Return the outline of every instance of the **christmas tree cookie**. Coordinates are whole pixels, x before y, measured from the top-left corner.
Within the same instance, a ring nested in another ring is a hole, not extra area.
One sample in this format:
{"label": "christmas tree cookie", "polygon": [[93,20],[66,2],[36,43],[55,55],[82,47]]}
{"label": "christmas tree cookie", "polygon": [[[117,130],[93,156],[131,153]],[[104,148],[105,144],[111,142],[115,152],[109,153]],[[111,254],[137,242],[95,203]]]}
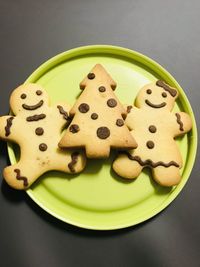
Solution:
{"label": "christmas tree cookie", "polygon": [[58,147],[58,143],[61,137],[62,128],[69,123],[68,115],[70,107],[64,103],[59,103],[54,106],[49,106],[49,98],[46,91],[39,85],[35,84],[20,85],[18,88],[14,90],[10,98],[10,104],[13,115],[0,117],[0,138],[17,143],[20,147],[20,159],[16,164],[6,167],[3,172],[4,178],[10,186],[16,189],[26,189],[45,172],[52,170],[57,170],[72,174],[82,171],[85,165],[85,157],[83,153],[78,150],[63,150]]}
{"label": "christmas tree cookie", "polygon": [[137,144],[124,123],[124,116],[126,115],[126,111],[113,92],[116,88],[116,84],[101,64],[97,64],[80,84],[80,88],[82,92],[80,96],[70,111],[70,116],[73,117],[72,121],[65,133],[59,144],[60,147],[71,148],[77,148],[84,147],[88,158],[105,158],[109,156],[111,148],[127,150],[126,149],[136,148]]}
{"label": "christmas tree cookie", "polygon": [[137,148],[125,153],[120,154],[113,164],[114,171],[119,175],[125,178],[132,179],[137,177],[141,172],[144,167],[150,167],[152,170],[152,176],[160,185],[167,186],[172,186],[177,184],[181,181],[180,169],[182,166],[182,160],[180,152],[174,138],[186,134],[192,127],[192,121],[188,114],[181,112],[173,113],[172,111],[175,101],[178,96],[178,93],[176,89],[171,87],[162,81],[156,81],[158,82],[146,85],[140,91],[136,98],[136,106],[128,106],[128,114],[125,122],[138,144]]}

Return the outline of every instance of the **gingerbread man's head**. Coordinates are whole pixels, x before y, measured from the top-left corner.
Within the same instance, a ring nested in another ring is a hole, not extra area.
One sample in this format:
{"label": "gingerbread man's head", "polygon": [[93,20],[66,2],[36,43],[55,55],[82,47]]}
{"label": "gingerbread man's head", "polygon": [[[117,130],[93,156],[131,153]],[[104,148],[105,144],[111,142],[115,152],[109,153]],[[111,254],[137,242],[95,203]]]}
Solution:
{"label": "gingerbread man's head", "polygon": [[24,84],[15,89],[11,95],[10,100],[10,106],[12,111],[15,115],[22,111],[26,111],[29,112],[33,111],[38,113],[41,112],[42,108],[48,105],[49,103],[49,98],[47,93],[46,92],[40,85],[31,83],[29,84]]}
{"label": "gingerbread man's head", "polygon": [[156,83],[152,83],[144,86],[139,92],[136,99],[136,106],[139,108],[143,108],[143,107],[151,109],[158,109],[156,110],[165,109],[172,110],[175,103],[175,100],[178,96],[178,92],[173,88],[168,85],[162,81],[158,80]]}

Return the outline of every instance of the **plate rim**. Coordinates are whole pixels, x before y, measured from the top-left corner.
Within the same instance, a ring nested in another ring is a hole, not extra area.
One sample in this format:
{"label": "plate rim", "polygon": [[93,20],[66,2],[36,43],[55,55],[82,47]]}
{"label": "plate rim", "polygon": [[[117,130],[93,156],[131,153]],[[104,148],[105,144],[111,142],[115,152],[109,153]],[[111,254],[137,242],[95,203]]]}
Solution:
{"label": "plate rim", "polygon": [[[124,54],[128,59],[130,54],[134,60],[139,62],[145,65],[144,62],[148,62],[148,67],[152,69],[151,65],[160,71],[155,71],[156,74],[163,74],[170,80],[175,84],[176,88],[180,91],[183,98],[187,106],[189,112],[192,118],[193,126],[192,130],[193,134],[192,146],[191,150],[194,152],[190,156],[190,162],[189,166],[186,171],[187,179],[183,180],[172,192],[162,204],[149,211],[139,218],[131,222],[118,225],[111,226],[101,225],[103,226],[90,225],[71,220],[63,217],[47,207],[36,198],[32,189],[27,189],[26,192],[33,201],[46,212],[50,214],[56,218],[66,223],[86,229],[95,230],[113,230],[125,228],[133,226],[150,219],[161,212],[168,206],[172,203],[182,190],[189,178],[193,168],[195,162],[197,150],[198,137],[197,132],[197,128],[194,113],[191,106],[189,101],[183,89],[171,74],[163,67],[158,63],[149,57],[139,52],[126,48],[118,46],[110,45],[88,45],[86,46],[82,46],[67,50],[52,57],[48,59],[32,72],[29,76],[24,83],[28,83],[35,79],[36,80],[51,68],[51,64],[55,66],[60,62],[65,61],[65,57],[69,55],[73,58],[76,54],[80,52],[85,52],[81,55],[83,55],[92,50],[97,54],[97,50],[102,50],[101,53],[107,53],[112,54],[111,51],[113,50],[118,51]],[[10,161],[13,165],[14,161],[12,159],[12,144],[9,142],[7,148]],[[142,59],[142,63],[141,60],[136,59]]]}

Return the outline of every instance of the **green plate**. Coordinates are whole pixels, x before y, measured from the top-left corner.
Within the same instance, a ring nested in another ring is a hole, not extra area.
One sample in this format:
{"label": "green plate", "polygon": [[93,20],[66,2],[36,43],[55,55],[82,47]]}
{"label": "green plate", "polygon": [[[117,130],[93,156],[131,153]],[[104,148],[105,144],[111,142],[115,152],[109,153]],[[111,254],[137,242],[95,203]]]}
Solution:
{"label": "green plate", "polygon": [[[171,75],[157,63],[145,56],[136,52],[123,48],[104,45],[97,45],[95,46],[87,46],[69,50],[54,57],[43,64],[26,80],[26,83],[30,82],[37,83],[45,87],[50,95],[52,104],[61,100],[65,100],[72,105],[76,100],[77,96],[80,92],[79,83],[87,74],[96,63],[102,64],[117,83],[116,94],[122,103],[132,104],[139,89],[146,84],[161,79],[178,89],[180,95],[173,112],[181,110],[189,113],[193,121],[193,128],[191,132],[178,140],[177,141],[179,147],[183,158],[182,179],[181,183],[177,186],[172,188],[165,188],[160,186],[153,181],[147,169],[134,181],[129,182],[123,180],[115,174],[111,169],[111,164],[115,155],[112,151],[110,158],[105,160],[88,160],[86,169],[78,175],[69,175],[57,172],[50,172],[42,176],[31,188],[27,190],[27,194],[42,208],[52,215],[65,222],[84,228],[102,230],[118,229],[134,225],[144,221],[150,218],[158,213],[171,203],[180,192],[188,179],[194,163],[197,145],[197,131],[193,112],[188,100],[181,87]],[[11,163],[15,163],[17,156],[17,150],[9,144],[9,155]]]}

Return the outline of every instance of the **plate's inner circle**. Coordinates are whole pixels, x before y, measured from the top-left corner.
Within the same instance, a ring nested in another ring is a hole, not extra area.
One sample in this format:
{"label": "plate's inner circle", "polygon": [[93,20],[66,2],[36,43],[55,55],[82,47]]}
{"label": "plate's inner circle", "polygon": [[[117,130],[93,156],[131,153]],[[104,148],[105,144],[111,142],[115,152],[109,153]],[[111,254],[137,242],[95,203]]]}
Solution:
{"label": "plate's inner circle", "polygon": [[[97,160],[88,160],[85,170],[79,174],[73,175],[57,172],[50,172],[42,176],[30,189],[29,193],[36,202],[55,216],[60,218],[73,224],[97,228],[106,227],[116,228],[118,225],[127,224],[131,225],[130,218],[133,222],[145,214],[150,212],[163,203],[168,198],[175,188],[164,188],[155,183],[151,177],[151,170],[145,169],[135,181],[128,181],[121,178],[113,172],[111,166],[117,152],[112,151],[109,159]],[[80,93],[79,84],[81,80],[85,77],[95,64],[99,63],[103,65],[117,83],[115,94],[123,104],[133,104],[138,91],[146,84],[164,78],[152,69],[139,63],[128,57],[115,55],[108,53],[95,53],[91,54],[87,54],[68,59],[63,60],[60,64],[56,64],[45,72],[37,79],[29,77],[28,81],[37,83],[43,86],[49,94],[52,106],[58,102],[63,101],[73,105]],[[183,159],[183,167],[181,171],[183,173],[188,153],[189,145],[187,134],[184,137],[177,140]],[[183,110],[184,100],[180,98],[174,108],[173,112]],[[13,156],[10,148],[11,161],[13,161],[14,153]],[[111,220],[115,217],[115,221]]]}

